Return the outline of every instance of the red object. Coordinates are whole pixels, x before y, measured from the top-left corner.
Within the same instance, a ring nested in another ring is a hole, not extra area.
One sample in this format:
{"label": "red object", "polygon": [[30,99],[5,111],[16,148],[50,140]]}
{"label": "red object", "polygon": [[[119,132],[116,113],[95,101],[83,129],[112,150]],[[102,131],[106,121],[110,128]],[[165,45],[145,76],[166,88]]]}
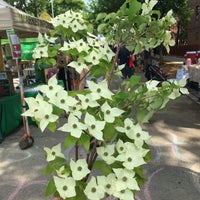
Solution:
{"label": "red object", "polygon": [[196,62],[197,52],[195,51],[187,51],[186,54],[186,58],[190,58],[191,60],[191,64],[196,64]]}
{"label": "red object", "polygon": [[129,57],[129,67],[132,68],[134,67],[134,64],[133,59],[131,54]]}
{"label": "red object", "polygon": [[72,79],[72,90],[78,90],[79,82],[77,79]]}

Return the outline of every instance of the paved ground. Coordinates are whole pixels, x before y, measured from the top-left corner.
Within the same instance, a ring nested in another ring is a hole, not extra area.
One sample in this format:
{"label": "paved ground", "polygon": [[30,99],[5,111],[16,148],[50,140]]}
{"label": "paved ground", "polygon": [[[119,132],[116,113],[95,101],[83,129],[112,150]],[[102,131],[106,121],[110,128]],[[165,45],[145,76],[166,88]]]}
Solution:
{"label": "paved ground", "polygon": [[[152,162],[144,166],[146,176],[148,180],[141,192],[136,195],[136,200],[195,200],[200,199],[200,104],[198,104],[197,99],[191,96],[183,96],[178,100],[169,103],[166,110],[156,113],[149,124],[145,128],[149,131],[152,136],[151,148],[153,157]],[[51,197],[44,197],[45,187],[50,177],[40,174],[46,165],[43,148],[45,146],[50,147],[64,140],[65,134],[60,132],[52,133],[46,131],[42,134],[36,126],[30,126],[31,133],[35,140],[34,146],[26,150],[20,150],[17,143],[23,134],[22,126],[6,138],[0,146],[0,200],[47,200]]]}

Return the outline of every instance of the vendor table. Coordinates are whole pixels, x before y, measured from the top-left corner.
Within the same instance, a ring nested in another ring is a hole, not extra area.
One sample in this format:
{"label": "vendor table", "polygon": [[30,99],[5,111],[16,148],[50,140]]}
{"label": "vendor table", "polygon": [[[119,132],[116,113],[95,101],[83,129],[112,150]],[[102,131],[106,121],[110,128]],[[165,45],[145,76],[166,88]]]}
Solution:
{"label": "vendor table", "polygon": [[[22,122],[22,119],[21,112],[22,114],[21,98],[19,93],[12,96],[8,96],[0,99],[0,139],[2,140],[19,126]],[[25,92],[25,97],[35,97],[37,94],[38,93],[34,91],[32,92]]]}
{"label": "vendor table", "polygon": [[[21,124],[22,124],[22,115],[21,117],[22,110],[21,101],[21,97],[20,93],[18,93],[12,96],[7,96],[3,98],[0,98],[0,140],[2,140],[13,131]],[[38,90],[36,89],[35,91],[35,88],[39,85],[36,83],[29,85],[29,90],[27,91],[25,90],[24,96],[27,97],[36,97],[37,93],[38,95]],[[58,84],[64,87],[64,84],[62,80],[58,80]],[[32,121],[30,117],[28,120],[29,124],[34,124],[36,123]]]}
{"label": "vendor table", "polygon": [[199,85],[200,83],[200,65],[192,65],[188,67],[189,73],[190,81],[197,82]]}

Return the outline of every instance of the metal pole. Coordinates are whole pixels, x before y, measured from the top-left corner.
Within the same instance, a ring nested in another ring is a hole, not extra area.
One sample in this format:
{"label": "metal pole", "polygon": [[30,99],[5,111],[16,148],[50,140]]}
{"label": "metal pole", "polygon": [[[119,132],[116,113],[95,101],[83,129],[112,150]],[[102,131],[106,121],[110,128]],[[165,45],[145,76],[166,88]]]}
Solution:
{"label": "metal pole", "polygon": [[53,0],[51,0],[51,6],[52,14],[52,18],[54,18],[54,11]]}

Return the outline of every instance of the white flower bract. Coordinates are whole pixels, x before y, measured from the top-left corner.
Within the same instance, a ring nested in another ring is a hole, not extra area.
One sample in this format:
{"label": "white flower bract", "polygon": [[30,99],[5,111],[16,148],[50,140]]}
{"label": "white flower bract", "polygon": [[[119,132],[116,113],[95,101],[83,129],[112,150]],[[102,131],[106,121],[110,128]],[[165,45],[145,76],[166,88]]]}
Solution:
{"label": "white flower bract", "polygon": [[105,125],[105,121],[99,121],[94,118],[94,116],[93,116],[88,113],[86,113],[84,121],[85,121],[85,123],[87,126],[89,133],[90,134],[96,138],[98,140],[103,140],[103,134],[102,130],[104,129]]}
{"label": "white flower bract", "polygon": [[87,199],[93,200],[97,200],[102,199],[105,195],[105,191],[102,185],[97,185],[97,183],[95,177],[92,177],[88,184],[87,185],[84,191],[85,195],[89,198]]}
{"label": "white flower bract", "polygon": [[54,176],[53,178],[55,183],[56,188],[61,198],[62,197],[64,199],[76,196],[75,186],[76,184],[75,180],[71,177],[68,177],[62,178]]}
{"label": "white flower bract", "polygon": [[104,147],[105,146],[99,147],[97,147],[97,153],[106,163],[110,165],[111,164],[115,161],[115,157],[113,155],[115,151],[115,145],[113,144],[111,145],[107,145]]}
{"label": "white flower bract", "polygon": [[88,173],[89,175],[90,171],[88,168],[88,167],[87,163],[85,159],[80,159],[76,161],[76,162],[71,159],[70,163],[70,167],[72,172],[72,176],[74,179],[75,180],[81,180],[87,176]]}
{"label": "white flower bract", "polygon": [[64,154],[61,152],[61,145],[60,143],[56,145],[51,148],[51,149],[47,147],[44,147],[44,151],[45,150],[47,154],[47,158],[46,158],[48,162],[51,161],[52,161],[57,157],[65,158]]}
{"label": "white flower bract", "polygon": [[102,112],[104,113],[104,117],[105,121],[109,123],[113,123],[115,119],[115,117],[119,117],[123,112],[124,114],[124,111],[120,109],[116,108],[111,108],[111,107],[106,101],[101,107]]}
{"label": "white flower bract", "polygon": [[63,125],[63,126],[58,129],[59,130],[66,132],[69,132],[73,137],[80,138],[82,134],[83,130],[84,130],[88,127],[85,124],[81,123],[77,117],[70,113],[70,115],[68,117],[68,122]]}

